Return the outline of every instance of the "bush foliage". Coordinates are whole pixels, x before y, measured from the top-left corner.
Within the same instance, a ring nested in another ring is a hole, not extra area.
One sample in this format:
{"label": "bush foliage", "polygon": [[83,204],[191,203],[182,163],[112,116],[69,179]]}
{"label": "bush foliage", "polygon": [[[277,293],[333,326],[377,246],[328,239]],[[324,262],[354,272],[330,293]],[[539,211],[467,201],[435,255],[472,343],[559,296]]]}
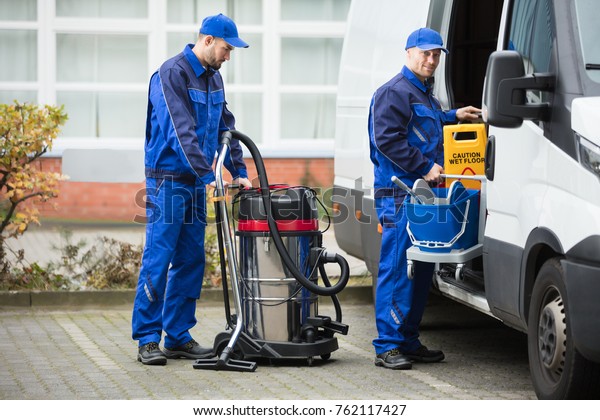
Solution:
{"label": "bush foliage", "polygon": [[[32,104],[23,104],[16,102],[12,104],[0,104],[0,282],[11,282],[10,264],[6,261],[5,239],[9,237],[17,237],[26,231],[30,223],[39,223],[38,217],[39,213],[35,205],[36,201],[45,202],[57,196],[59,180],[63,179],[61,174],[42,171],[39,158],[52,148],[53,141],[57,136],[67,117],[62,108],[48,105],[40,106]],[[24,268],[24,279],[31,277],[29,284],[33,284],[39,276],[40,267],[35,264]],[[48,278],[49,283],[61,283],[63,279],[55,278]]]}
{"label": "bush foliage", "polygon": [[[72,232],[65,230],[61,233],[61,245],[55,247],[60,256],[43,267],[37,263],[28,263],[23,250],[19,250],[13,263],[4,262],[5,266],[4,274],[0,278],[0,290],[101,290],[134,289],[137,285],[143,250],[142,244],[136,245],[105,236],[98,237],[91,244],[83,240],[74,242]],[[208,224],[206,232],[205,254],[206,260],[205,273],[203,281],[205,287],[219,286],[221,282],[220,261],[215,226]]]}

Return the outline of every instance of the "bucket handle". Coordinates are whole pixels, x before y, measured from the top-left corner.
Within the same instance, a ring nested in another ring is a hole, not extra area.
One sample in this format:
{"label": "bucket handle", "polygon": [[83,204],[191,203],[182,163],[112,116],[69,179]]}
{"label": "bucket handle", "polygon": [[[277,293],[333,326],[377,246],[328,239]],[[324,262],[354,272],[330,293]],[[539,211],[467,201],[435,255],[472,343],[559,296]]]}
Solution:
{"label": "bucket handle", "polygon": [[431,248],[450,248],[464,233],[466,229],[466,225],[468,221],[468,215],[471,199],[468,199],[466,203],[464,219],[461,225],[461,229],[453,239],[449,242],[433,241],[417,240],[412,232],[410,228],[410,221],[407,225],[406,228],[412,243],[417,246]]}

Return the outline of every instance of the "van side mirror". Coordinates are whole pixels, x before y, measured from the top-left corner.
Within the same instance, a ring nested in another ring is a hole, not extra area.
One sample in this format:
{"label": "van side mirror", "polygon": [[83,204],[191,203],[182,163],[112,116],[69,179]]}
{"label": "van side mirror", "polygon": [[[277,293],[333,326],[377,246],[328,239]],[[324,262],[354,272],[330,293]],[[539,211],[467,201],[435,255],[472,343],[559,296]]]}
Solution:
{"label": "van side mirror", "polygon": [[486,123],[494,126],[508,128],[515,128],[520,126],[524,119],[548,121],[550,113],[550,104],[546,103],[536,104],[526,102],[526,90],[535,90],[552,91],[554,86],[554,75],[547,73],[536,73],[529,75],[525,75],[522,55],[516,51],[495,51],[489,57],[484,85],[483,100],[483,118]]}

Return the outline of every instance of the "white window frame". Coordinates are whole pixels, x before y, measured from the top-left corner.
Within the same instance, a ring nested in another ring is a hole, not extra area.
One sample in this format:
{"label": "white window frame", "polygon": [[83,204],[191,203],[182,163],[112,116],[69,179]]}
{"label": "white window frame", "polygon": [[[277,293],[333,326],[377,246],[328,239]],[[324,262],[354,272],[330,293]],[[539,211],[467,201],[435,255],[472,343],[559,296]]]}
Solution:
{"label": "white window frame", "polygon": [[[0,22],[0,29],[28,29],[37,30],[37,70],[38,80],[34,82],[0,82],[0,88],[14,90],[37,90],[38,103],[56,104],[56,91],[88,92],[115,91],[147,92],[150,75],[167,59],[167,34],[171,32],[196,32],[200,24],[172,24],[167,22],[167,0],[148,0],[148,17],[140,19],[75,18],[56,17],[56,0],[37,0],[37,21]],[[233,93],[256,93],[262,95],[262,129],[263,137],[260,141],[261,151],[265,157],[333,157],[334,138],[304,139],[280,139],[281,94],[298,93],[337,94],[337,85],[282,85],[281,80],[281,40],[285,37],[309,38],[313,37],[344,38],[346,22],[318,21],[282,21],[281,16],[281,0],[263,0],[261,25],[237,25],[241,36],[252,33],[262,37],[263,44],[262,67],[262,82],[257,84],[236,84],[226,83],[226,89],[229,95]],[[56,81],[56,38],[58,33],[104,34],[130,34],[148,36],[148,59],[147,80],[139,83],[69,83]],[[67,138],[59,137],[54,144],[52,156],[61,156],[64,150],[71,147],[88,148],[143,149],[144,138]],[[226,77],[227,67],[226,63],[221,71]],[[232,60],[244,50],[234,52]]]}

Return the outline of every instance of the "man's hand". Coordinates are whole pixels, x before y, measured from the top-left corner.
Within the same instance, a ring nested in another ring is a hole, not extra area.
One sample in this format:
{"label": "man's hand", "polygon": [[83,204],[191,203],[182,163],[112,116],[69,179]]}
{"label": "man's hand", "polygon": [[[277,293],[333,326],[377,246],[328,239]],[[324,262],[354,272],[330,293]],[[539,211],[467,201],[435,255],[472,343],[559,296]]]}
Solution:
{"label": "man's hand", "polygon": [[[240,186],[248,188],[252,188],[252,183],[246,178],[236,178],[231,182],[239,184]],[[230,185],[227,181],[223,180],[223,186],[226,191]],[[212,188],[216,188],[216,181],[212,182],[207,185]]]}
{"label": "man's hand", "polygon": [[481,118],[481,109],[471,106],[461,108],[457,109],[456,116],[458,120],[463,121],[473,121]]}
{"label": "man's hand", "polygon": [[435,162],[433,166],[430,170],[423,178],[428,182],[440,183],[441,179],[440,175],[444,173],[444,171],[443,167],[436,163]]}
{"label": "man's hand", "polygon": [[242,177],[235,179],[239,185],[247,188],[251,188],[253,187],[251,181],[246,178],[240,178]]}

